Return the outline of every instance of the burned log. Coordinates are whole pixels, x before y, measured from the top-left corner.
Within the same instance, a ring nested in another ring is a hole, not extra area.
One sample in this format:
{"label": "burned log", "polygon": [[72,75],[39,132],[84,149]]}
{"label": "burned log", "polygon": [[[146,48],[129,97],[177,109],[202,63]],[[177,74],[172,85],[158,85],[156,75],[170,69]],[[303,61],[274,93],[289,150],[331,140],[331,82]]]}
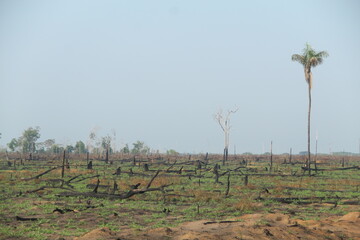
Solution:
{"label": "burned log", "polygon": [[36,218],[33,218],[23,217],[17,216],[15,217],[17,221],[36,221],[40,219]]}
{"label": "burned log", "polygon": [[22,179],[21,180],[25,181],[34,180],[32,179],[37,179],[42,176],[48,173],[57,169],[62,168],[62,166],[60,167],[55,167],[51,169],[47,170],[46,171],[35,176],[30,178]]}
{"label": "burned log", "polygon": [[[317,170],[318,171],[334,171],[349,170],[360,170],[360,167],[358,166],[351,166],[353,167],[349,167],[343,168],[345,167],[340,168],[336,168],[322,169],[317,168]],[[303,169],[301,170],[307,171],[310,169],[307,167],[303,167],[305,166],[301,167]],[[314,171],[316,170],[316,169],[312,168],[309,170]]]}
{"label": "burned log", "polygon": [[100,183],[99,177],[97,180],[97,183],[93,191],[95,193],[97,193]]}
{"label": "burned log", "polygon": [[329,202],[328,200],[333,200],[338,201],[342,199],[347,199],[343,197],[339,197],[335,195],[336,196],[328,197],[301,197],[275,198],[266,198],[258,197],[254,199],[257,200],[268,200],[283,203],[289,204],[293,203],[302,204],[311,204],[315,202],[330,203],[334,203],[333,201]]}
{"label": "burned log", "polygon": [[153,182],[160,172],[160,170],[158,170],[148,183],[145,188],[139,189],[132,189],[126,192],[121,194],[117,194],[99,193],[94,191],[92,192],[87,193],[73,192],[64,192],[57,195],[60,196],[66,196],[64,197],[71,196],[78,196],[89,197],[99,198],[120,199],[126,199],[138,194],[142,194],[147,192],[156,191],[164,191],[164,188],[169,186],[172,184],[166,184],[156,188],[151,188],[151,186]]}

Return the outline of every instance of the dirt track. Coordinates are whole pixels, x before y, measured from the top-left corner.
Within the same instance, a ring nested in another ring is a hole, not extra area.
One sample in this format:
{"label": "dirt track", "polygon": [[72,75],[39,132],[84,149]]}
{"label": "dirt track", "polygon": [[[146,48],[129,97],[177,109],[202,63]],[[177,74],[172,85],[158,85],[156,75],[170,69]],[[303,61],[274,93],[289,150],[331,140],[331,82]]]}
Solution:
{"label": "dirt track", "polygon": [[117,233],[106,228],[96,229],[76,239],[77,240],[113,239],[130,240],[140,239],[157,240],[167,240],[171,239],[178,240],[224,240],[245,239],[243,240],[280,239],[288,240],[297,239],[321,240],[338,239],[360,239],[360,212],[352,212],[340,217],[333,217],[318,221],[312,220],[305,221],[296,219],[284,214],[251,214],[227,221],[216,222],[203,220],[199,221],[185,223],[175,228],[162,228],[136,232],[132,231],[124,231]]}

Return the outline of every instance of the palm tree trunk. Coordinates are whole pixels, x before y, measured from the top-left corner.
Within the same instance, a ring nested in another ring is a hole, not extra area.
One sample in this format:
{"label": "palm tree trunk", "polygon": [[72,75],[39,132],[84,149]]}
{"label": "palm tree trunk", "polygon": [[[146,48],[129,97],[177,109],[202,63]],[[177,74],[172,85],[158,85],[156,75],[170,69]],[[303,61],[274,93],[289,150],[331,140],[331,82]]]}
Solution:
{"label": "palm tree trunk", "polygon": [[308,86],[309,99],[308,114],[308,162],[307,167],[308,165],[308,172],[309,176],[311,175],[311,171],[310,166],[311,160],[310,143],[310,124],[311,108],[311,86],[312,85],[308,84],[309,88]]}

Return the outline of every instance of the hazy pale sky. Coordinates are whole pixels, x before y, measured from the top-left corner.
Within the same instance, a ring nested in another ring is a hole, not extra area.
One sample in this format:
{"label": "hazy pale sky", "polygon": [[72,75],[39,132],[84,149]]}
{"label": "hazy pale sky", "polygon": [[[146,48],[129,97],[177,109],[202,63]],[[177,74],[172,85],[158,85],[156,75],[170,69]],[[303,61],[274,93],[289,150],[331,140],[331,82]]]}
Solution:
{"label": "hazy pale sky", "polygon": [[245,1],[164,1],[103,1],[79,0],[43,1],[0,0],[0,131],[2,135],[0,145],[4,146],[14,137],[19,137],[24,129],[37,126],[41,128],[41,141],[54,137],[57,143],[66,144],[74,143],[78,140],[88,141],[90,131],[94,130],[99,137],[116,134],[116,143],[119,148],[125,144],[141,140],[154,149],[165,151],[169,149],[190,153],[203,152],[221,153],[223,149],[223,132],[212,116],[220,109],[226,110],[238,107],[239,111],[231,116],[230,151],[240,153],[246,152],[261,153],[269,150],[271,139],[275,153],[288,152],[291,146],[294,152],[304,151],[307,147],[307,124],[308,94],[302,66],[290,60],[293,53],[301,53],[307,41],[317,51],[327,50],[330,55],[323,64],[313,69],[312,148],[314,152],[316,132],[319,140],[318,151],[326,153],[333,151],[359,151],[360,121],[360,1],[353,0]]}

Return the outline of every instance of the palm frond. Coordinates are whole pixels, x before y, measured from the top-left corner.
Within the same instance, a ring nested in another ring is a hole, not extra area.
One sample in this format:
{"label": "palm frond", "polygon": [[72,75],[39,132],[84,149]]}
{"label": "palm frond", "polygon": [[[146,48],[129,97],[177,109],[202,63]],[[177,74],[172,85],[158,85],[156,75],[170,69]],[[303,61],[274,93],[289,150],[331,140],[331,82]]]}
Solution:
{"label": "palm frond", "polygon": [[296,54],[292,55],[292,60],[301,63],[305,68],[309,68],[314,67],[323,63],[323,59],[327,57],[328,57],[329,54],[325,51],[316,52],[311,46],[309,43],[306,43],[304,50],[303,48],[303,53],[302,55]]}
{"label": "palm frond", "polygon": [[323,51],[321,52],[316,53],[309,59],[310,65],[314,67],[323,63],[324,57],[325,59],[328,55],[329,54],[325,51]]}
{"label": "palm frond", "polygon": [[305,48],[303,50],[304,56],[305,54],[305,53],[309,52],[312,48],[310,44],[308,42],[305,44]]}
{"label": "palm frond", "polygon": [[319,52],[315,55],[319,58],[325,58],[329,56],[328,52],[324,51],[320,51],[322,52]]}
{"label": "palm frond", "polygon": [[304,65],[306,64],[306,63],[305,59],[303,55],[295,54],[293,54],[292,57],[292,61],[295,61],[300,63]]}

